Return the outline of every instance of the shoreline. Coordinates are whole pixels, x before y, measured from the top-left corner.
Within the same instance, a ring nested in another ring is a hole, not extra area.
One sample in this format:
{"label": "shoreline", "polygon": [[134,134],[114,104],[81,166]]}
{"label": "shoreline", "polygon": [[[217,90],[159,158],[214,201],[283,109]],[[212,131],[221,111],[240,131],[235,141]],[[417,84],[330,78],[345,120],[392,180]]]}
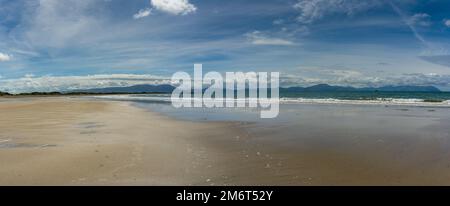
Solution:
{"label": "shoreline", "polygon": [[[286,104],[294,104],[303,105],[307,104],[311,105],[315,104],[326,105],[349,105],[362,106],[366,105],[371,106],[399,106],[422,107],[427,107],[450,108],[450,100],[445,100],[438,102],[429,102],[425,99],[389,98],[381,98],[373,100],[353,100],[345,99],[323,98],[286,98],[282,97],[279,102],[281,105]],[[124,95],[121,94],[117,95],[97,95],[87,96],[92,98],[109,100],[130,101],[145,101],[166,102],[170,103],[170,97],[158,96],[145,96],[135,95],[135,96],[127,94]]]}

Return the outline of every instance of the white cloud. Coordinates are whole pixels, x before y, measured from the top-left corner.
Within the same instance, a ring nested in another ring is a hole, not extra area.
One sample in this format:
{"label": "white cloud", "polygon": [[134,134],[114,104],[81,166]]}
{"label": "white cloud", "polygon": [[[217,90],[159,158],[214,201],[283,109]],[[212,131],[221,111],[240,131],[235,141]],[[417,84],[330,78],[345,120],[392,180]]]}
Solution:
{"label": "white cloud", "polygon": [[161,11],[175,15],[187,15],[187,14],[195,12],[197,10],[196,6],[190,3],[189,4],[189,0],[151,0],[151,3],[153,7],[154,8]]}
{"label": "white cloud", "polygon": [[430,26],[432,24],[430,20],[431,15],[424,13],[416,13],[407,20],[410,25],[426,26]]}
{"label": "white cloud", "polygon": [[301,23],[310,24],[323,18],[330,15],[337,14],[351,16],[357,13],[365,11],[378,6],[382,4],[381,1],[375,0],[363,0],[365,1],[357,0],[300,0],[293,6],[301,13],[296,19]]}
{"label": "white cloud", "polygon": [[255,45],[271,45],[288,46],[295,45],[295,43],[289,40],[284,39],[280,38],[270,37],[266,35],[259,31],[256,31],[245,34],[245,35],[250,42]]}
{"label": "white cloud", "polygon": [[450,19],[445,19],[444,22],[445,26],[450,27]]}
{"label": "white cloud", "polygon": [[0,62],[9,61],[13,58],[9,55],[4,53],[0,53]]}
{"label": "white cloud", "polygon": [[152,9],[150,8],[145,8],[147,9],[142,9],[137,12],[139,13],[134,14],[133,17],[134,19],[138,19],[146,17],[152,14]]}
{"label": "white cloud", "polygon": [[34,76],[34,74],[26,74],[25,73],[24,78],[33,78]]}

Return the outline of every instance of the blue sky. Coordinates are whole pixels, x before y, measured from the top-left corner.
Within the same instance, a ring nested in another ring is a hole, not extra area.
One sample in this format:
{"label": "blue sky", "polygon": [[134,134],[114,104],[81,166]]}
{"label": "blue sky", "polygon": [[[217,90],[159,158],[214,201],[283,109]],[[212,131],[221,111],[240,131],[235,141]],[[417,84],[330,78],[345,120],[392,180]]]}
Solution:
{"label": "blue sky", "polygon": [[356,86],[411,85],[433,85],[445,90],[450,90],[450,1],[444,0],[242,0],[32,0],[0,0],[0,90],[12,92],[62,90],[92,87],[121,86],[143,83],[164,83],[176,71],[192,72],[194,63],[203,63],[204,71],[280,71],[283,86],[304,86],[321,83]]}

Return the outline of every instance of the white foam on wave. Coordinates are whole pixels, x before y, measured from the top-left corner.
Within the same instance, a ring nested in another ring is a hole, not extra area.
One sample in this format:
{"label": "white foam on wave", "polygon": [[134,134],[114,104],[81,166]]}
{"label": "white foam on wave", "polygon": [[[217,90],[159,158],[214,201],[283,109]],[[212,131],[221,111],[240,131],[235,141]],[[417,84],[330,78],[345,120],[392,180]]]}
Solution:
{"label": "white foam on wave", "polygon": [[405,99],[399,98],[379,98],[371,100],[347,100],[331,98],[280,98],[281,103],[298,103],[321,104],[350,104],[373,105],[397,105],[420,106],[433,106],[450,107],[450,100],[439,102],[427,102],[423,99],[416,99],[412,98],[408,99],[404,98]]}
{"label": "white foam on wave", "polygon": [[[170,102],[172,101],[170,96],[144,96],[124,95],[103,95],[101,96],[92,96],[93,98],[102,99],[116,100],[131,101],[141,101],[166,102]],[[214,100],[208,101],[211,102],[217,101],[228,102],[243,102],[247,103],[251,101],[256,102],[260,101],[256,98],[235,99],[225,98],[219,98]],[[207,100],[199,98],[185,98],[187,99],[183,99],[183,101],[206,102]]]}
{"label": "white foam on wave", "polygon": [[[419,106],[442,107],[450,107],[450,100],[439,102],[427,102],[423,99],[409,98],[410,99],[402,98],[379,98],[371,100],[349,100],[330,98],[280,98],[280,103],[283,104],[342,104],[365,105],[392,105]],[[105,99],[117,100],[130,101],[145,101],[166,102],[170,103],[171,101],[170,96],[145,96],[123,95],[106,95],[104,96],[94,96],[94,98]],[[237,102],[242,101],[248,101],[248,99],[225,99],[225,101],[233,101]],[[194,101],[197,99],[193,99]]]}
{"label": "white foam on wave", "polygon": [[143,96],[125,95],[103,95],[99,96],[92,96],[93,98],[102,99],[116,100],[131,101],[154,101],[167,102],[171,102],[171,101],[170,97],[164,96]]}

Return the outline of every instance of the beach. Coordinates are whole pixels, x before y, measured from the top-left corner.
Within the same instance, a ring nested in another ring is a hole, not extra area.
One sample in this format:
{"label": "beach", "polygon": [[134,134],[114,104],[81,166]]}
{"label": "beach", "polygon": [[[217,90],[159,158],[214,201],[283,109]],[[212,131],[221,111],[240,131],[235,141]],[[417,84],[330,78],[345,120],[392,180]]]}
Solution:
{"label": "beach", "polygon": [[244,117],[225,119],[216,118],[212,121],[202,116],[200,120],[181,118],[192,113],[162,111],[162,106],[147,106],[133,102],[65,96],[61,97],[28,97],[0,99],[0,185],[450,185],[450,141],[448,122],[450,115],[447,108],[321,105],[284,105],[281,109],[280,118],[269,121],[243,121]]}
{"label": "beach", "polygon": [[215,138],[219,136],[232,136],[234,131],[227,129],[228,124],[214,124],[206,125],[195,123],[175,121],[131,106],[127,103],[100,101],[88,101],[75,98],[57,97],[45,98],[28,98],[6,99],[0,103],[0,109],[2,116],[0,123],[0,185],[206,185],[213,184],[212,177],[207,175],[220,173],[211,167],[220,154],[216,153],[202,143],[201,138]]}

